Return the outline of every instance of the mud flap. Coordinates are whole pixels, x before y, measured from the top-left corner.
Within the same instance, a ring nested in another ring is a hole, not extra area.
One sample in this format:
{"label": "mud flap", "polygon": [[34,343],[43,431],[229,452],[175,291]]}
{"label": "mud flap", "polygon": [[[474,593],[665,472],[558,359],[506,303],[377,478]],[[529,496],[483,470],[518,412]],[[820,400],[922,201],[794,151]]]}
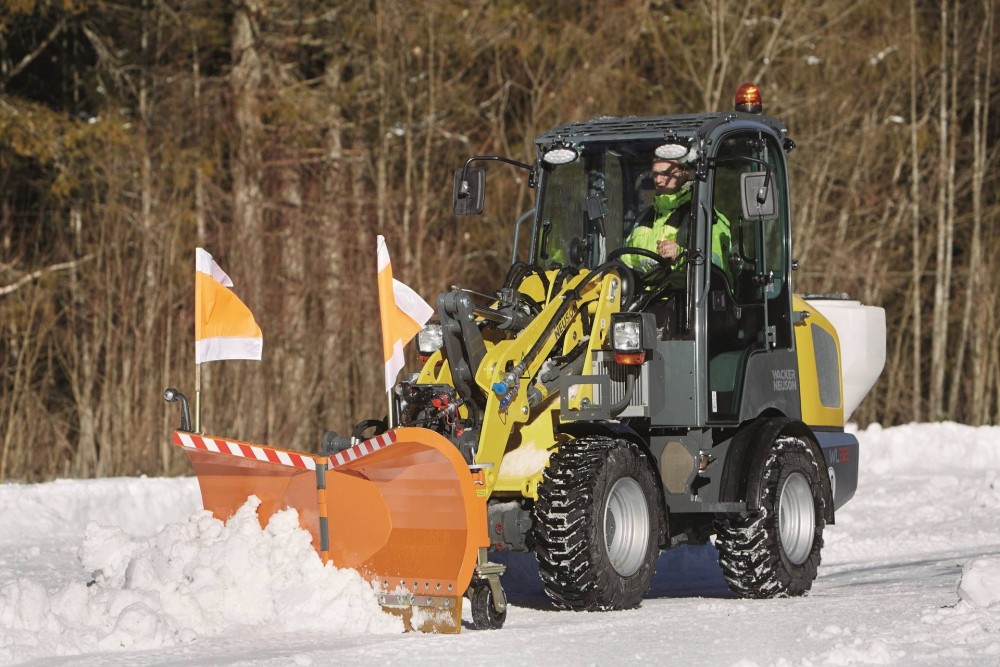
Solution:
{"label": "mud flap", "polygon": [[471,472],[454,445],[432,430],[400,427],[329,457],[315,456],[291,450],[177,431],[173,442],[185,450],[197,474],[205,508],[225,521],[253,494],[262,501],[257,516],[264,527],[274,512],[289,507],[297,510],[302,527],[309,532],[322,561],[357,570],[373,585],[385,610],[401,617],[409,630],[458,633],[461,627],[462,596],[472,580],[479,548],[487,546],[485,491],[480,473]]}

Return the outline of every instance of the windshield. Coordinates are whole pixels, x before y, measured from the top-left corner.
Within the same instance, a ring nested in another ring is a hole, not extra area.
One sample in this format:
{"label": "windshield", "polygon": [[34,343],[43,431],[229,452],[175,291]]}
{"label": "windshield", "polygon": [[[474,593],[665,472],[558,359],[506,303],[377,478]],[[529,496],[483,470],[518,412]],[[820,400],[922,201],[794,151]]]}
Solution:
{"label": "windshield", "polygon": [[650,170],[654,146],[617,146],[581,147],[581,157],[571,163],[554,166],[545,164],[539,190],[537,235],[535,241],[535,262],[544,269],[572,266],[594,267],[603,262],[609,253],[623,245],[623,240],[652,205],[654,189]]}

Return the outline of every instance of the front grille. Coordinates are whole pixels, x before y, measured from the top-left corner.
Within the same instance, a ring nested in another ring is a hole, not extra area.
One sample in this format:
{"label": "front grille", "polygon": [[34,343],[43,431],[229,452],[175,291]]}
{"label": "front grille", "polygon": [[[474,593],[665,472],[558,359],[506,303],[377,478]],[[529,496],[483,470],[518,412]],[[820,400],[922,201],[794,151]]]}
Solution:
{"label": "front grille", "polygon": [[635,386],[627,408],[617,416],[625,417],[648,416],[648,398],[647,394],[648,382],[648,370],[647,365],[637,366],[625,366],[615,363],[613,359],[613,353],[599,350],[595,355],[592,372],[596,376],[608,376],[611,380],[611,395],[607,397],[601,396],[600,386],[594,386],[595,402],[600,405],[609,405],[616,404],[624,398],[626,389],[626,375],[631,374],[635,379]]}

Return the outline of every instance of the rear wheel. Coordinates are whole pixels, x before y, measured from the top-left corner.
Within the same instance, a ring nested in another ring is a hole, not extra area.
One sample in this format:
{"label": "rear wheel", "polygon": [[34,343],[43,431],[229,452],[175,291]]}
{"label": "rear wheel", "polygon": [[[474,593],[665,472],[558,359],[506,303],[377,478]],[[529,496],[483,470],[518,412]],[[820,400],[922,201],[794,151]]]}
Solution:
{"label": "rear wheel", "polygon": [[759,513],[755,516],[730,518],[718,521],[716,545],[723,574],[732,592],[739,597],[760,598],[801,595],[808,591],[816,577],[822,550],[825,505],[818,464],[810,448],[800,438],[778,437],[758,469],[751,473],[759,476]]}
{"label": "rear wheel", "polygon": [[638,606],[649,587],[658,553],[658,527],[663,517],[656,478],[646,458],[634,443],[602,437],[589,437],[572,441],[552,456],[539,488],[539,499],[533,510],[535,551],[546,592],[558,607],[579,610],[625,609]]}

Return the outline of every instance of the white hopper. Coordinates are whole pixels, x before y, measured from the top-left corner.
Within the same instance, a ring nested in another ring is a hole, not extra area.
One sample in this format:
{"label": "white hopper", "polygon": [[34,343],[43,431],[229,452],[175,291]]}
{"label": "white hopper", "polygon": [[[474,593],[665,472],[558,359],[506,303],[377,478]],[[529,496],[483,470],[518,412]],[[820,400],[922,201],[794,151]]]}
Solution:
{"label": "white hopper", "polygon": [[885,313],[884,308],[864,305],[857,301],[838,296],[808,296],[807,301],[829,320],[836,330],[839,338],[843,376],[844,416],[845,423],[876,382],[884,367],[886,354],[886,334]]}

